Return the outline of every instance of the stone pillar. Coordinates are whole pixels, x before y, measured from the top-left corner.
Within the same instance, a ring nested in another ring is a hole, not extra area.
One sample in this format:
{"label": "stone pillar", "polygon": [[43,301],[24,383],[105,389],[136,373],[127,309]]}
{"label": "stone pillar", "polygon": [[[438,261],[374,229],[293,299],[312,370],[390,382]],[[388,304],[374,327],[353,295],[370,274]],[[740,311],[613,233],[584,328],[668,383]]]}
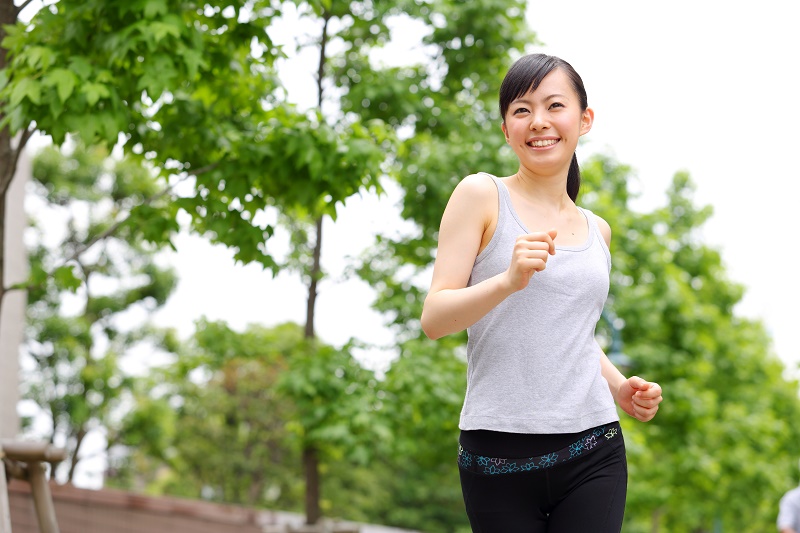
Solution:
{"label": "stone pillar", "polygon": [[[5,296],[0,317],[0,439],[16,438],[20,431],[20,423],[17,411],[17,404],[19,400],[19,350],[23,337],[26,297],[22,291],[13,291]],[[24,208],[25,184],[31,172],[31,164],[27,153],[23,152],[20,157],[15,177],[12,181],[6,200],[6,273],[5,286],[27,279],[28,271],[27,259],[23,241],[23,230],[28,225]]]}

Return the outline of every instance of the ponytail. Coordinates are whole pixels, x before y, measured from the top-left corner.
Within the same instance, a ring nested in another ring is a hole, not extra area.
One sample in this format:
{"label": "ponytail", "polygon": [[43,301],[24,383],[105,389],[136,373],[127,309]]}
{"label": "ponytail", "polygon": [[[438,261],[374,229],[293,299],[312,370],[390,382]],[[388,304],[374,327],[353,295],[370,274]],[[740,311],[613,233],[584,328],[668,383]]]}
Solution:
{"label": "ponytail", "polygon": [[575,202],[577,202],[577,198],[579,191],[581,182],[580,171],[577,159],[577,155],[573,154],[568,173],[566,189],[569,197]]}

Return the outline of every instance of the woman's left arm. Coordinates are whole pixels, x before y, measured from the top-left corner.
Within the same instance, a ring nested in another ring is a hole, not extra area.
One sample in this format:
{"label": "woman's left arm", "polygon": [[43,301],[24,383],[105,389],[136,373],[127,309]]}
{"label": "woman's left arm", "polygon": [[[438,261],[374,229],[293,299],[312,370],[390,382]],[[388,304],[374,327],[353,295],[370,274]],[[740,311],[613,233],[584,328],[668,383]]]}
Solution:
{"label": "woman's left arm", "polygon": [[620,407],[629,415],[641,421],[646,422],[652,420],[658,411],[659,405],[663,399],[661,387],[656,383],[647,381],[637,376],[626,378],[611,362],[606,355],[601,354],[601,373],[608,383],[612,396]]}
{"label": "woman's left arm", "polygon": [[[663,398],[661,388],[657,383],[647,381],[637,376],[626,378],[613,364],[601,350],[601,372],[608,384],[613,397],[620,407],[629,415],[641,421],[647,422],[654,417]],[[611,229],[608,223],[602,218],[595,215],[600,232],[609,248],[611,240]]]}

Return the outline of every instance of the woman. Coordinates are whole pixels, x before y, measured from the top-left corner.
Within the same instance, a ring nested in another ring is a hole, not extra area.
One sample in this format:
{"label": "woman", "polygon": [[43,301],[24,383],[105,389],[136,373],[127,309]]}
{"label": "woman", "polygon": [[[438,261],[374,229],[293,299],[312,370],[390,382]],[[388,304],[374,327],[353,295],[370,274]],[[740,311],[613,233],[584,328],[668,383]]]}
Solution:
{"label": "woman", "polygon": [[627,486],[625,450],[614,400],[628,414],[642,421],[652,420],[662,399],[659,385],[637,377],[625,378],[610,362],[594,339],[594,332],[609,291],[611,229],[603,219],[575,204],[581,183],[575,151],[580,137],[590,131],[594,119],[581,78],[568,62],[541,53],[521,57],[506,74],[500,90],[501,129],[520,162],[516,174],[500,178],[484,173],[469,175],[456,186],[442,217],[434,273],[421,318],[424,331],[431,339],[468,329],[468,386],[460,420],[459,468],[466,509],[473,531],[485,533],[621,531]]}

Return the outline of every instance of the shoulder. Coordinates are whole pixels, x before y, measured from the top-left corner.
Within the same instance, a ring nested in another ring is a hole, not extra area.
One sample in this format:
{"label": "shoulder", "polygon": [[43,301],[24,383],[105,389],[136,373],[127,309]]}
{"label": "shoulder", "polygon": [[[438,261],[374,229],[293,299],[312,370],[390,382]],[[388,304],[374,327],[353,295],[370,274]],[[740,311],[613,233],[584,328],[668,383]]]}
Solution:
{"label": "shoulder", "polygon": [[457,185],[454,190],[448,203],[448,208],[461,208],[466,209],[472,212],[483,212],[485,209],[497,204],[498,195],[498,191],[493,179],[487,174],[480,173],[478,174],[471,174],[463,178]]}
{"label": "shoulder", "polygon": [[461,195],[483,197],[494,194],[496,197],[497,188],[491,176],[484,173],[469,174],[461,180],[456,187],[455,191],[458,191]]}
{"label": "shoulder", "polygon": [[607,246],[610,246],[611,238],[612,231],[610,225],[601,217],[599,215],[593,214],[601,234]]}

